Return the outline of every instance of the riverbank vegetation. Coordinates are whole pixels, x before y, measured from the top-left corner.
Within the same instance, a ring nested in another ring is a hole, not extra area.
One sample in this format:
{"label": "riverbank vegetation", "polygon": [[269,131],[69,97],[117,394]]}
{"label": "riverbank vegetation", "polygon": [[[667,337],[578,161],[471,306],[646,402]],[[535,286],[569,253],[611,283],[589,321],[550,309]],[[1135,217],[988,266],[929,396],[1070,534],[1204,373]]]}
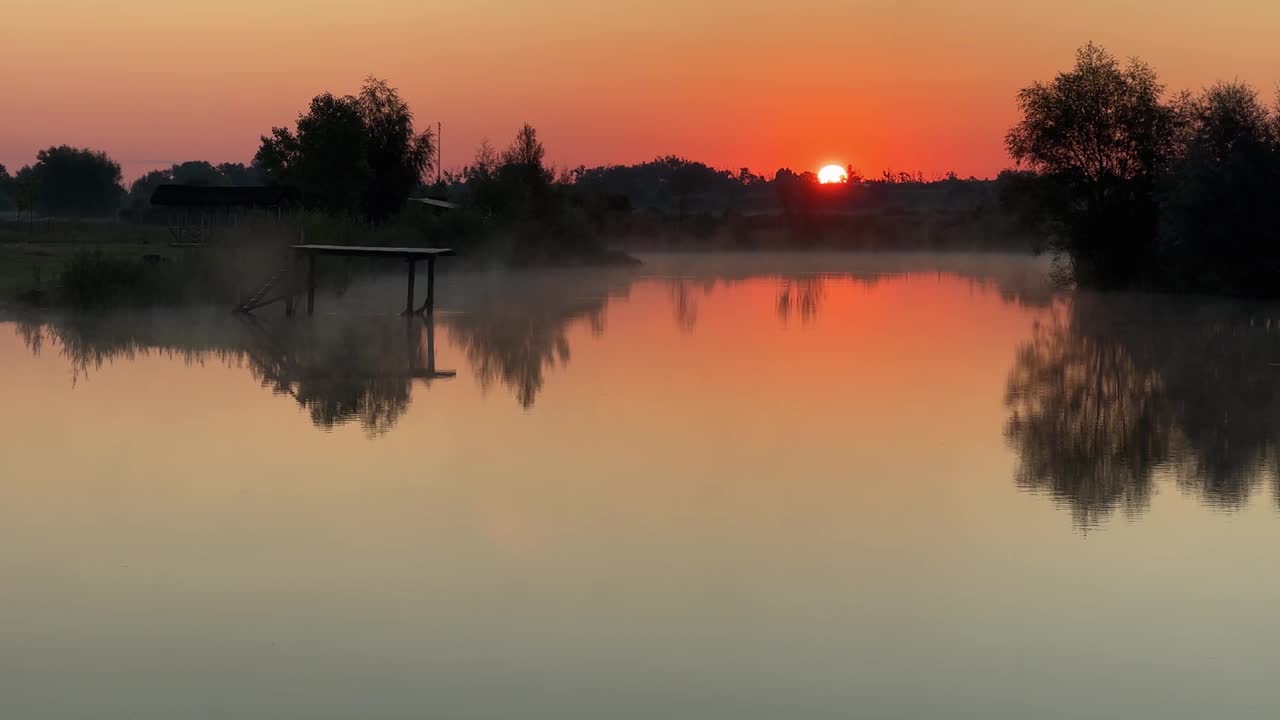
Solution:
{"label": "riverbank vegetation", "polygon": [[1075,67],[1049,82],[1030,85],[1017,96],[1023,118],[1007,135],[1008,152],[1029,172],[1014,176],[1014,189],[1025,217],[1044,229],[1066,277],[1086,286],[1247,295],[1275,295],[1280,277],[1280,212],[1273,197],[1280,184],[1280,109],[1267,106],[1254,88],[1239,82],[1220,82],[1199,93],[1168,94],[1153,68],[1136,59],[1124,65],[1101,47],[1087,45],[1078,52]]}
{"label": "riverbank vegetation", "polygon": [[[458,266],[520,266],[630,263],[628,252],[696,250],[1049,250],[1057,256],[1060,279],[1085,286],[1258,295],[1274,293],[1280,262],[1272,189],[1280,186],[1280,109],[1267,106],[1252,87],[1220,82],[1197,95],[1168,93],[1153,69],[1137,60],[1124,64],[1096,45],[1079,50],[1074,68],[1017,95],[1022,118],[1005,140],[1017,167],[989,180],[886,171],[869,177],[849,166],[845,182],[822,184],[813,173],[780,168],[769,178],[745,168],[730,171],[672,155],[630,165],[567,168],[552,166],[536,129],[526,123],[502,150],[484,141],[468,164],[450,172],[437,168],[438,137],[415,128],[414,114],[392,86],[371,77],[355,95],[318,94],[293,125],[266,132],[251,163],[190,161],[147,173],[124,189],[118,164],[99,150],[51,146],[13,175],[0,166],[0,281],[4,297],[62,304],[89,302],[168,302],[177,296],[221,301],[279,265],[286,245],[297,242],[390,246],[448,245],[459,252]],[[227,212],[205,229],[201,252],[174,249],[184,238],[166,234],[175,210],[150,203],[156,188],[168,184],[195,186],[278,186],[289,189],[290,204],[271,213]]]}

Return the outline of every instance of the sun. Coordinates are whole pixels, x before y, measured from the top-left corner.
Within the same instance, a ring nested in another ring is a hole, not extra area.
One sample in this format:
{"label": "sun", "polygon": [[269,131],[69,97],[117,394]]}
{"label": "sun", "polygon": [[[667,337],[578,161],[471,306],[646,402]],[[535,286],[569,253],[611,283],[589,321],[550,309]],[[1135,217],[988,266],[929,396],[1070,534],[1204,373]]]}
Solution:
{"label": "sun", "polygon": [[838,165],[833,164],[822,167],[819,171],[818,178],[820,183],[825,184],[842,183],[848,181],[848,175],[845,169]]}

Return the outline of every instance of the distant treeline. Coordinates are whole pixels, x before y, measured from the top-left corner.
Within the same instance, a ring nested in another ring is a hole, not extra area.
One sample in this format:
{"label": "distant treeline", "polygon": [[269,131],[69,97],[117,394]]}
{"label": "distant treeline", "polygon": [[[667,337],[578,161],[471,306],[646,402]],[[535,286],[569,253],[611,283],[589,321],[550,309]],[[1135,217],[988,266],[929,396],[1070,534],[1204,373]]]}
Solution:
{"label": "distant treeline", "polygon": [[[1125,64],[1092,43],[1078,51],[1075,67],[1048,82],[1032,84],[1016,97],[1023,119],[1007,134],[1006,145],[1018,167],[992,180],[887,172],[868,179],[850,167],[848,183],[821,186],[813,174],[782,168],[767,178],[744,168],[730,171],[672,155],[632,165],[566,168],[550,167],[535,129],[526,124],[504,150],[483,142],[470,163],[458,171],[438,173],[434,134],[415,130],[409,106],[384,82],[371,77],[355,96],[318,95],[292,128],[272,128],[249,164],[188,162],[148,174],[124,189],[118,164],[102,152],[64,146],[48,148],[13,176],[0,167],[0,209],[59,216],[116,215],[136,220],[160,219],[147,205],[157,184],[285,184],[296,188],[311,231],[363,242],[420,242],[443,237],[464,252],[495,255],[516,263],[609,257],[609,248],[1015,248],[1047,246],[1058,255],[1063,278],[1087,286],[1272,295],[1280,285],[1280,205],[1273,201],[1280,184],[1280,108],[1266,106],[1254,89],[1240,82],[1220,83],[1198,93],[1167,93],[1156,72],[1138,59]],[[442,213],[405,202],[414,194],[457,202],[462,209]]]}
{"label": "distant treeline", "polygon": [[[276,127],[262,137],[258,151],[249,163],[190,161],[147,173],[125,188],[118,163],[100,151],[64,146],[49,148],[12,177],[0,167],[0,209],[57,217],[114,217],[137,222],[163,222],[168,213],[149,206],[154,188],[167,183],[210,186],[287,185],[296,188],[309,238],[374,244],[438,242],[441,237],[466,254],[500,257],[513,264],[619,259],[615,249],[690,248],[1026,248],[1030,239],[1002,208],[1000,181],[938,177],[886,171],[868,180],[850,166],[848,183],[820,185],[814,173],[781,168],[768,178],[743,168],[731,172],[673,155],[632,165],[566,168],[551,167],[536,129],[525,124],[503,150],[483,141],[472,161],[458,171],[437,172],[436,139],[431,131],[416,131],[411,109],[388,83],[371,77],[356,95],[320,94],[290,127]],[[461,207],[446,213],[406,202],[412,196],[451,200]]]}
{"label": "distant treeline", "polygon": [[1045,230],[1063,261],[1063,274],[1080,284],[1108,288],[1144,288],[1170,291],[1270,295],[1280,292],[1280,207],[1275,200],[1280,187],[1280,109],[1266,106],[1252,87],[1240,82],[1218,83],[1200,93],[1167,94],[1154,69],[1136,59],[1124,65],[1103,49],[1091,44],[1078,51],[1075,67],[1048,82],[1030,85],[1017,96],[1023,119],[1007,136],[1008,152],[1030,172],[1009,176],[1011,201],[1026,219]]}

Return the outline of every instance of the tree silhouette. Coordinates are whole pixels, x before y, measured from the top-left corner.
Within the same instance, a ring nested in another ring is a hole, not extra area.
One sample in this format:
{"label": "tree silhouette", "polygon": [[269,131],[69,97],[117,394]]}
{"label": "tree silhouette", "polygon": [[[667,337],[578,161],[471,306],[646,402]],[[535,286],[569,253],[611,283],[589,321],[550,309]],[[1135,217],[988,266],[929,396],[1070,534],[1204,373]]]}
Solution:
{"label": "tree silhouette", "polygon": [[307,112],[299,117],[294,131],[276,126],[269,136],[263,136],[254,162],[268,182],[297,186],[306,205],[338,215],[357,215],[374,222],[383,221],[402,208],[435,157],[434,139],[429,132],[415,133],[413,126],[413,116],[404,100],[384,81],[370,77],[358,95],[338,97],[328,93],[314,97]]}
{"label": "tree silhouette", "polygon": [[16,186],[14,178],[10,175],[4,165],[0,163],[0,210],[8,210],[17,208],[16,191]]}
{"label": "tree silhouette", "polygon": [[1275,293],[1275,279],[1280,276],[1280,248],[1274,240],[1280,224],[1280,209],[1274,199],[1280,183],[1280,141],[1277,137],[1277,118],[1261,103],[1254,88],[1242,83],[1218,83],[1189,104],[1191,121],[1187,149],[1167,179],[1158,258],[1165,271],[1164,285],[1173,290],[1264,294]]}
{"label": "tree silhouette", "polygon": [[549,214],[558,208],[552,205],[553,171],[544,164],[545,150],[532,126],[525,124],[517,133],[510,146],[498,158],[495,166],[490,149],[483,145],[478,152],[475,164],[482,174],[478,175],[477,199],[486,210],[506,220],[546,219]]}
{"label": "tree silhouette", "polygon": [[171,171],[174,183],[183,185],[204,186],[225,186],[231,184],[217,167],[206,161],[188,161],[174,165]]}
{"label": "tree silhouette", "polygon": [[435,141],[430,131],[416,133],[413,124],[413,114],[398,92],[381,79],[369,77],[355,100],[365,131],[365,157],[371,175],[363,197],[363,211],[366,217],[375,221],[384,220],[400,210],[435,160]]}
{"label": "tree silhouette", "polygon": [[172,169],[163,170],[152,170],[137,178],[130,186],[128,194],[128,205],[135,210],[140,210],[150,207],[150,199],[156,188],[161,185],[174,183]]}
{"label": "tree silhouette", "polygon": [[120,165],[102,152],[62,145],[38,151],[36,163],[19,171],[18,183],[28,188],[32,208],[49,215],[87,216],[112,214],[117,210],[124,195]]}
{"label": "tree silhouette", "polygon": [[358,214],[372,173],[364,149],[365,133],[364,124],[353,97],[339,97],[326,93],[313,98],[307,112],[298,118],[296,132],[280,127],[273,128],[271,136],[264,136],[255,160],[269,182],[294,186],[299,189],[304,205],[339,215]]}
{"label": "tree silhouette", "polygon": [[1054,248],[1069,254],[1077,280],[1105,287],[1127,286],[1151,274],[1150,262],[1154,254],[1157,225],[1156,182],[1174,158],[1183,117],[1176,107],[1162,101],[1164,89],[1153,69],[1137,60],[1124,67],[1104,49],[1089,43],[1077,52],[1075,67],[1046,84],[1038,82],[1020,91],[1017,100],[1024,118],[1007,134],[1006,147],[1016,161],[1034,170],[1058,189],[1046,196],[1063,199],[1052,211],[1062,226]]}
{"label": "tree silhouette", "polygon": [[259,185],[262,181],[260,170],[254,166],[247,166],[242,163],[224,162],[217,165],[217,170],[229,185],[238,187]]}
{"label": "tree silhouette", "polygon": [[519,130],[511,145],[502,156],[503,165],[511,166],[525,175],[525,181],[531,184],[538,183],[550,183],[552,179],[551,173],[544,165],[545,149],[537,136],[536,129],[526,123]]}

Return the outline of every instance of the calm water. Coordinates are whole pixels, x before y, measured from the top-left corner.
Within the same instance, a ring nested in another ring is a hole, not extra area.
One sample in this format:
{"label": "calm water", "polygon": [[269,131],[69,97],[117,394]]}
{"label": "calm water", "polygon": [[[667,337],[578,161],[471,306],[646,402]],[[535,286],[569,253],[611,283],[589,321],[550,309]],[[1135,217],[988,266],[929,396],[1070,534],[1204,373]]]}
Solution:
{"label": "calm water", "polygon": [[240,321],[221,310],[86,319],[6,317],[0,335],[0,718],[1265,718],[1280,712],[1277,466],[1280,461],[1280,312],[1234,302],[1050,293],[1041,262],[999,256],[652,257],[642,270],[444,277],[433,325],[388,315],[402,302],[398,280],[352,286],[341,299],[322,295],[316,319]]}

